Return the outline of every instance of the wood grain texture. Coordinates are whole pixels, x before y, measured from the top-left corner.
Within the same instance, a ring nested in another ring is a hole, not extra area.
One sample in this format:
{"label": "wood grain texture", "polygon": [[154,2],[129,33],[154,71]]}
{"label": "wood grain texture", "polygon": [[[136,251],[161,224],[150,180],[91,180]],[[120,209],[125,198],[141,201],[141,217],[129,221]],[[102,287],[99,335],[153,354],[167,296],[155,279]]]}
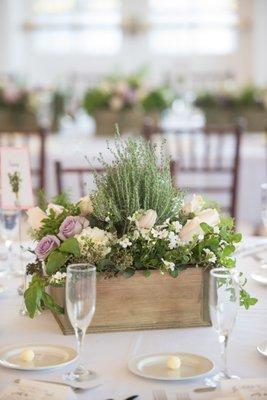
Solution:
{"label": "wood grain texture", "polygon": [[[210,326],[210,322],[208,306],[208,277],[209,273],[200,268],[190,267],[181,273],[178,278],[173,278],[166,274],[163,276],[157,271],[153,271],[149,278],[144,277],[143,273],[138,271],[133,277],[127,279],[122,276],[110,279],[99,278],[97,282],[97,301],[95,314],[87,333],[99,332],[155,329],[178,328],[201,326]],[[54,315],[64,334],[73,334],[74,332],[66,314],[62,315]],[[65,293],[64,288],[51,287],[51,293],[59,305],[64,306],[65,300]]]}

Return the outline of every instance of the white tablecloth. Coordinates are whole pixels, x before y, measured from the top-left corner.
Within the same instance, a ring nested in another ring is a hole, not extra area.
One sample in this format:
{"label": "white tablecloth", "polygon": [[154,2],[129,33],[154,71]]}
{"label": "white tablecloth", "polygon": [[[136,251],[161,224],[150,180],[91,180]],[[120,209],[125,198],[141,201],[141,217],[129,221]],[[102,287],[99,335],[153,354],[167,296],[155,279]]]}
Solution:
{"label": "white tablecloth", "polygon": [[[194,387],[200,387],[203,383],[202,379],[187,384],[158,382],[146,380],[132,375],[127,369],[127,363],[129,358],[135,355],[163,352],[167,351],[174,352],[178,351],[198,353],[213,359],[218,367],[219,355],[219,347],[216,334],[211,327],[203,328],[176,329],[168,330],[95,334],[87,335],[82,357],[82,361],[101,375],[102,386],[89,392],[84,392],[77,395],[78,399],[104,400],[110,398],[120,400],[134,394],[139,394],[142,400],[152,400],[152,390],[159,389],[165,389],[172,400],[171,394]],[[267,287],[259,285],[249,278],[250,272],[257,267],[256,263],[250,256],[239,260],[238,264],[248,277],[248,290],[259,299],[257,305],[248,311],[240,309],[238,319],[229,346],[229,361],[230,371],[242,377],[267,378],[267,359],[259,355],[256,349],[256,345],[267,339]],[[38,343],[57,344],[75,346],[75,336],[63,336],[52,315],[48,313],[39,316],[33,320],[18,315],[21,298],[17,296],[16,291],[18,280],[10,281],[7,293],[0,295],[0,346],[19,344]],[[38,373],[28,373],[0,368],[0,388],[19,377],[47,379],[52,376],[58,376],[65,371],[60,370],[52,374],[48,372]],[[206,395],[198,395],[197,399],[209,399],[215,396]],[[257,241],[261,239],[249,239]]]}

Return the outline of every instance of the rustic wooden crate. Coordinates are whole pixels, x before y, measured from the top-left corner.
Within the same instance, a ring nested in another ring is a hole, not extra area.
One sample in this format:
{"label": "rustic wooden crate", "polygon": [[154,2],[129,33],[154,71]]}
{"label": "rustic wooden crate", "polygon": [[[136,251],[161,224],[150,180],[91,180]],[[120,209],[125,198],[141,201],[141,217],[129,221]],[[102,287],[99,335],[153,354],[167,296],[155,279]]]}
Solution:
{"label": "rustic wooden crate", "polygon": [[115,124],[118,124],[120,132],[123,134],[131,132],[133,134],[139,134],[141,133],[144,117],[143,113],[139,110],[132,109],[134,110],[126,110],[115,112],[108,110],[97,110],[91,115],[95,120],[96,126],[96,130],[95,132],[96,136],[114,136],[114,128]]}
{"label": "rustic wooden crate", "polygon": [[263,109],[251,108],[243,108],[241,107],[237,110],[227,109],[227,110],[220,108],[214,107],[202,109],[205,115],[207,125],[228,125],[235,124],[241,117],[244,123],[245,131],[250,132],[261,132],[266,130],[267,124],[267,111]]}
{"label": "rustic wooden crate", "polygon": [[[178,278],[173,278],[166,274],[163,276],[157,271],[153,271],[149,278],[144,277],[143,272],[136,272],[134,276],[128,279],[121,276],[116,278],[108,279],[101,278],[97,280],[97,301],[95,314],[87,333],[100,332],[154,329],[179,328],[199,326],[210,326],[210,321],[208,303],[208,291],[209,273],[201,268],[189,267],[181,273]],[[63,333],[67,335],[75,333],[74,332],[66,314],[60,315],[55,314],[55,317]],[[57,302],[64,307],[65,299],[65,292],[64,287],[51,287],[51,293]]]}

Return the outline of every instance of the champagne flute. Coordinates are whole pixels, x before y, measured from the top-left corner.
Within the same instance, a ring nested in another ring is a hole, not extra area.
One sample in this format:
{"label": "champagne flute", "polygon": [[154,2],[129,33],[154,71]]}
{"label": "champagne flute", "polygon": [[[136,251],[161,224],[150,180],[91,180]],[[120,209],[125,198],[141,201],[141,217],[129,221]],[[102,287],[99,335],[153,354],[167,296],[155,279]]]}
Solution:
{"label": "champagne flute", "polygon": [[262,185],[261,183],[261,216],[265,231],[266,229],[267,231],[267,183],[263,183]]}
{"label": "champagne flute", "polygon": [[[96,293],[96,269],[93,265],[79,263],[81,264],[72,264],[67,267],[66,286],[66,304],[68,316],[74,329],[77,340],[77,347],[78,359],[80,356],[83,342],[87,327],[89,326],[93,317],[95,311]],[[79,364],[74,370],[64,375],[64,380],[80,382],[95,378],[97,376],[95,372],[89,370],[83,365]]]}
{"label": "champagne flute", "polygon": [[11,268],[12,266],[12,247],[14,239],[18,236],[19,228],[19,212],[18,210],[12,211],[14,210],[1,210],[0,216],[1,226],[1,235],[5,245],[7,251],[9,267]]}
{"label": "champagne flute", "polygon": [[239,377],[230,375],[228,371],[227,356],[227,348],[229,337],[232,331],[236,318],[239,305],[240,290],[239,287],[239,276],[238,272],[224,268],[215,268],[210,271],[209,303],[209,305],[212,324],[218,335],[219,341],[221,348],[221,372],[210,379],[205,380],[208,386],[216,386],[219,381],[236,378]]}

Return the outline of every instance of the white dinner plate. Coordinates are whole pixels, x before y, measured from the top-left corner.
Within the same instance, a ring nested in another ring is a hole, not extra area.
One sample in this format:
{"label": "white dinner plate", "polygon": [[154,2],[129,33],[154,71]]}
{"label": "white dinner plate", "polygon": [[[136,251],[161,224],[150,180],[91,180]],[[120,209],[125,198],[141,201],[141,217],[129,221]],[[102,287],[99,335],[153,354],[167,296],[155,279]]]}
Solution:
{"label": "white dinner plate", "polygon": [[[214,368],[214,363],[209,359],[199,355],[188,353],[176,353],[172,354],[168,353],[160,354],[142,356],[138,356],[131,359],[128,364],[128,367],[131,372],[144,378],[160,380],[173,380],[178,381],[194,379],[201,377],[211,372]],[[181,367],[176,370],[169,369],[166,365],[169,356],[176,356],[180,358],[181,362]]]}
{"label": "white dinner plate", "polygon": [[[59,368],[60,367],[68,365],[75,361],[77,357],[77,352],[73,349],[68,347],[55,345],[46,345],[39,344],[35,345],[29,345],[11,346],[0,349],[0,365],[7,368],[23,370],[36,371]],[[33,360],[28,362],[21,359],[21,353],[26,349],[30,349],[34,351],[35,356]]]}
{"label": "white dinner plate", "polygon": [[267,285],[267,269],[263,268],[260,268],[255,271],[251,273],[251,276],[253,280],[257,281],[257,282],[262,284]]}
{"label": "white dinner plate", "polygon": [[267,340],[265,341],[258,346],[257,347],[258,352],[264,356],[267,357]]}

